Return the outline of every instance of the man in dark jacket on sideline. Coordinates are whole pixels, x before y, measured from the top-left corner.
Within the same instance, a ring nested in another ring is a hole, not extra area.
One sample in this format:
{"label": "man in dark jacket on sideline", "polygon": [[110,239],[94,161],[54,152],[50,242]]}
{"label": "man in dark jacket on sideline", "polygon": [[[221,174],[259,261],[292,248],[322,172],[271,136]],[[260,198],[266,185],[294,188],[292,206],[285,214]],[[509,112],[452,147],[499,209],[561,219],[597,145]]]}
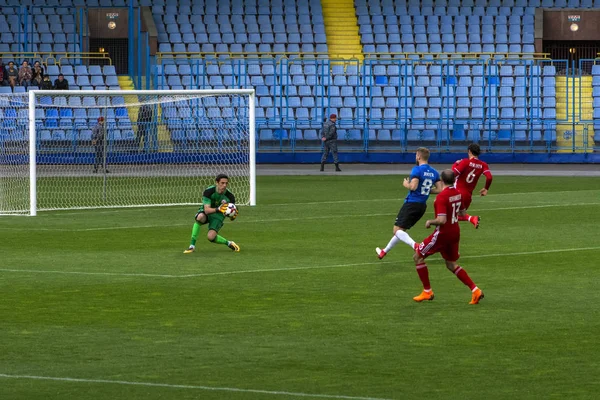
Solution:
{"label": "man in dark jacket on sideline", "polygon": [[93,172],[97,174],[99,166],[100,168],[104,167],[105,172],[109,174],[109,170],[106,168],[105,149],[105,130],[104,119],[101,115],[97,120],[97,124],[92,131],[92,144],[94,147],[95,152],[94,163],[94,168]]}
{"label": "man in dark jacket on sideline", "polygon": [[[153,120],[153,114],[154,114],[152,105],[146,103],[141,106],[138,113],[137,124],[137,131],[135,149],[136,151],[143,151],[146,146],[145,143],[153,139],[148,137],[151,130],[151,124]],[[140,145],[143,148],[140,150]]]}
{"label": "man in dark jacket on sideline", "polygon": [[336,172],[341,172],[338,161],[337,138],[337,133],[336,122],[337,118],[336,114],[331,114],[328,121],[325,121],[322,128],[321,133],[322,138],[321,139],[324,143],[323,153],[321,161],[321,166],[320,171],[323,172],[326,160],[330,151],[332,152],[333,158],[336,168]]}

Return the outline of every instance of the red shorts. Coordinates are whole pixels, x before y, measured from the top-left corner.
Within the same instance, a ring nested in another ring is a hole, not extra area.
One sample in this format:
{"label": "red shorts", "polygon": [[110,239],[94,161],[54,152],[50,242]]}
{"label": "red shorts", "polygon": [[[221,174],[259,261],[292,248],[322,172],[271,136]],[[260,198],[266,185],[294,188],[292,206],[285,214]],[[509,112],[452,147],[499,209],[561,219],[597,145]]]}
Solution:
{"label": "red shorts", "polygon": [[461,196],[461,205],[460,209],[461,211],[465,210],[464,211],[468,210],[469,207],[472,201],[472,194],[469,192],[465,190],[461,190],[460,192]]}
{"label": "red shorts", "polygon": [[424,239],[422,243],[420,243],[417,250],[420,255],[425,258],[439,252],[444,259],[448,261],[456,261],[460,258],[459,251],[459,236],[455,237],[451,237],[440,235],[438,229],[431,234],[431,235]]}

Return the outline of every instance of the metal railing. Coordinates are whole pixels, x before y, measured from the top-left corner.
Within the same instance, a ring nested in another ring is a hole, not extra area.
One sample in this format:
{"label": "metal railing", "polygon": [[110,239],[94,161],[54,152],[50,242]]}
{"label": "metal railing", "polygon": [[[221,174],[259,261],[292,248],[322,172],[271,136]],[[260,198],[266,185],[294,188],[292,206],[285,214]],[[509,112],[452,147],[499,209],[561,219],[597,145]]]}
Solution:
{"label": "metal railing", "polygon": [[[168,88],[173,82],[167,80],[167,71],[189,71],[190,77],[181,76],[181,86],[187,89],[222,87],[254,87],[257,91],[257,130],[271,130],[273,135],[259,142],[260,148],[284,151],[309,150],[319,148],[320,142],[312,139],[320,129],[325,117],[332,113],[337,114],[342,143],[348,149],[358,151],[386,150],[407,151],[426,143],[440,151],[447,151],[468,141],[476,141],[493,151],[594,151],[593,146],[587,140],[568,143],[557,139],[557,126],[580,118],[586,132],[593,126],[583,108],[573,106],[582,103],[582,89],[577,103],[574,90],[567,90],[570,95],[558,104],[556,81],[564,78],[568,87],[580,86],[581,66],[577,68],[564,60],[552,60],[545,54],[513,54],[511,58],[499,53],[441,58],[412,58],[399,55],[395,58],[367,57],[362,61],[355,59],[331,59],[320,54],[272,53],[268,54],[182,53],[157,53],[154,77],[156,88]],[[583,134],[574,129],[573,137]]]}

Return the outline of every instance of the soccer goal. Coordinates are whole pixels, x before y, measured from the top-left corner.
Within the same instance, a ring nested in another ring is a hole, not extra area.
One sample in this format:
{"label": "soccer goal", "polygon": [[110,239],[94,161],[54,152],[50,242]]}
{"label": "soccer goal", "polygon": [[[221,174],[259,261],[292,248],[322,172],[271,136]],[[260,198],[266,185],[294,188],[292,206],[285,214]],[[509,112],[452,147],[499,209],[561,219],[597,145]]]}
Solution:
{"label": "soccer goal", "polygon": [[0,94],[0,214],[36,215],[38,211],[75,209],[183,205],[200,204],[203,189],[213,183],[217,174],[224,173],[230,177],[229,189],[235,194],[239,205],[256,205],[256,143],[253,89],[223,90],[79,91],[33,91],[23,94]]}

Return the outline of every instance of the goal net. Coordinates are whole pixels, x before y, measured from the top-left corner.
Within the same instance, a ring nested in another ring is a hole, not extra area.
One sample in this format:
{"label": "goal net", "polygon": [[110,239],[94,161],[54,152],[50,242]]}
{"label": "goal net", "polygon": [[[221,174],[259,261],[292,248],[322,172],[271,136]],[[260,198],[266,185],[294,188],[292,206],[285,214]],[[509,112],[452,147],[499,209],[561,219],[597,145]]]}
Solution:
{"label": "goal net", "polygon": [[234,193],[239,204],[255,205],[255,153],[254,90],[235,90],[157,91],[33,91],[27,94],[0,95],[0,177],[0,214],[34,214],[38,211],[95,208],[157,206],[199,204],[205,187],[215,183],[216,175],[222,173],[229,175],[229,189]]}
{"label": "goal net", "polygon": [[28,157],[29,153],[28,112],[28,98],[26,94],[0,94],[0,213],[29,213],[29,166]]}

